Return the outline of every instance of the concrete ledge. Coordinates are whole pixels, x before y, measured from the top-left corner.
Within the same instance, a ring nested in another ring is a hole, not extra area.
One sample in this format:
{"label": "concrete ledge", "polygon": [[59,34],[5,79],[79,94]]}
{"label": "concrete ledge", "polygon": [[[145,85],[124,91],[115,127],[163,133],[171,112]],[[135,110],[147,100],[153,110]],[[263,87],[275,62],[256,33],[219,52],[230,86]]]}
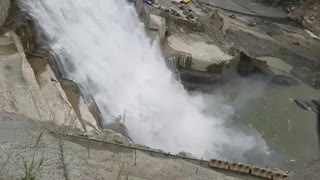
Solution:
{"label": "concrete ledge", "polygon": [[265,169],[256,167],[252,167],[251,170],[251,174],[259,177],[263,177],[269,179],[273,179],[272,176],[272,172]]}
{"label": "concrete ledge", "polygon": [[212,168],[224,169],[225,170],[231,171],[248,174],[254,176],[268,179],[275,180],[283,180],[288,178],[289,176],[288,174],[284,174],[267,169],[249,165],[245,164],[238,163],[234,162],[219,160],[215,159],[211,159],[209,165]]}
{"label": "concrete ledge", "polygon": [[231,170],[244,173],[250,173],[250,166],[245,164],[236,163],[232,163],[230,166],[230,170]]}

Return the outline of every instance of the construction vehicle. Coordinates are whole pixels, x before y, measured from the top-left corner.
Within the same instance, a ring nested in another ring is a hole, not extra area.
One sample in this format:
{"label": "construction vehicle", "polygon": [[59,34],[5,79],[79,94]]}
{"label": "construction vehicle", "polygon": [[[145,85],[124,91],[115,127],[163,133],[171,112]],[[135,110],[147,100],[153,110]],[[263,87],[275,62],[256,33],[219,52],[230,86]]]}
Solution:
{"label": "construction vehicle", "polygon": [[191,2],[193,0],[184,0],[180,1],[180,3],[187,4]]}
{"label": "construction vehicle", "polygon": [[145,0],[145,3],[152,6],[156,7],[160,7],[161,6],[159,1],[153,0]]}

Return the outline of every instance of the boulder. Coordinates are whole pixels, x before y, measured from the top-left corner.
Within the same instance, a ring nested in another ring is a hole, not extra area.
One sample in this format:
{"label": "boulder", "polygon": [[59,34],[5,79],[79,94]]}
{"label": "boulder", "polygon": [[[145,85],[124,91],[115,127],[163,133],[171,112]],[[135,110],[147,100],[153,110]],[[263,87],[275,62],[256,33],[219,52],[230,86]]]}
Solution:
{"label": "boulder", "polygon": [[[291,72],[295,77],[312,86],[313,88],[320,89],[320,73],[307,67],[294,67],[292,71]],[[319,68],[318,66],[317,68]]]}
{"label": "boulder", "polygon": [[187,158],[197,159],[197,157],[196,157],[190,153],[183,151],[180,152],[176,155],[179,156]]}
{"label": "boulder", "polygon": [[9,7],[10,9],[10,0],[1,0],[0,3],[0,28],[3,25],[8,15]]}
{"label": "boulder", "polygon": [[129,137],[129,132],[126,126],[124,126],[126,125],[120,122],[112,122],[114,123],[110,123],[105,126],[106,129],[108,129],[112,130],[117,133],[118,133],[131,140],[130,135]]}
{"label": "boulder", "polygon": [[291,72],[294,76],[300,79],[309,79],[310,75],[311,77],[311,71],[312,73],[311,69],[310,69],[306,67],[294,67],[292,71]]}
{"label": "boulder", "polygon": [[65,79],[61,79],[60,81],[59,79],[62,88],[66,94],[67,97],[78,118],[85,129],[86,131],[93,130],[97,130],[98,125],[101,121],[100,116],[96,115],[97,119],[86,105],[85,102],[82,97],[81,94],[80,90],[77,84],[73,81]]}
{"label": "boulder", "polygon": [[150,14],[149,22],[148,24],[148,28],[153,31],[156,31],[160,39],[161,40],[165,38],[167,28],[166,30],[166,21],[163,17],[152,14]]}
{"label": "boulder", "polygon": [[95,131],[86,132],[79,135],[87,138],[99,140],[109,142],[125,145],[128,145],[132,143],[132,141],[126,137],[121,134],[114,131],[110,129],[106,129],[99,131]]}
{"label": "boulder", "polygon": [[313,80],[312,78],[311,86],[317,89],[320,89],[320,73],[316,73],[318,74],[314,75]]}
{"label": "boulder", "polygon": [[302,109],[308,111],[313,111],[315,113],[320,113],[318,107],[319,109],[320,101],[320,100],[314,100],[314,99],[310,101],[311,100],[304,100],[294,99],[293,102]]}
{"label": "boulder", "polygon": [[221,75],[219,74],[209,73],[205,72],[195,71],[181,70],[179,71],[180,79],[183,82],[194,83],[199,85],[200,84],[209,84],[214,85],[218,83],[221,79]]}
{"label": "boulder", "polygon": [[296,86],[300,84],[299,81],[292,77],[287,76],[283,75],[274,75],[271,81],[274,85],[275,84],[283,86]]}
{"label": "boulder", "polygon": [[[85,104],[87,104],[86,105],[94,118],[96,120],[97,124],[100,128],[103,128],[104,124],[103,122],[104,122],[100,109],[97,104],[95,100],[89,90],[79,90],[79,92],[80,92]],[[78,88],[79,89],[79,85]]]}
{"label": "boulder", "polygon": [[250,57],[250,56],[243,52],[242,52],[238,55],[239,61],[237,69],[238,73],[242,76],[248,76],[256,74],[272,75],[274,73],[268,68],[268,64],[264,61],[259,60],[255,58]]}

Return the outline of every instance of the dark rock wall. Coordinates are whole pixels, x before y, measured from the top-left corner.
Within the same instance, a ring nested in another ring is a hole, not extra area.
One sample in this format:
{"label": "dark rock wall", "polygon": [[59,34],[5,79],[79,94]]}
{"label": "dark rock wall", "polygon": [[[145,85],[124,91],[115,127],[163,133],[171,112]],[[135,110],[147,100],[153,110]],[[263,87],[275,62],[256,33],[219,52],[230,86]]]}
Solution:
{"label": "dark rock wall", "polygon": [[8,15],[9,10],[10,6],[10,0],[1,0],[0,3],[0,27],[4,24]]}

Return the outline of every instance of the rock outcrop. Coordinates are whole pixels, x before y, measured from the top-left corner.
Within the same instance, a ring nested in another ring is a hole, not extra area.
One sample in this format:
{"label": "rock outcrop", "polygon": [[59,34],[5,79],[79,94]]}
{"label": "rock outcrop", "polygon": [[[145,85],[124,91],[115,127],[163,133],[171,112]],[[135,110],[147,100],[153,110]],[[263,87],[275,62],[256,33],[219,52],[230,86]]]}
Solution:
{"label": "rock outcrop", "polygon": [[243,76],[247,76],[255,74],[260,74],[271,75],[273,74],[271,70],[268,67],[267,63],[251,57],[249,56],[245,53],[241,52],[238,56],[239,60],[238,69],[238,73]]}
{"label": "rock outcrop", "polygon": [[149,17],[150,13],[149,9],[146,5],[144,1],[145,0],[134,0],[135,10],[136,8],[137,13],[141,19],[146,23],[144,24],[148,24],[150,16]]}
{"label": "rock outcrop", "polygon": [[149,20],[148,27],[150,31],[154,31],[157,37],[159,37],[159,40],[163,40],[165,38],[166,34],[166,21],[163,17],[152,14],[150,14]]}
{"label": "rock outcrop", "polygon": [[17,113],[44,122],[50,122],[59,125],[64,125],[88,131],[98,128],[95,120],[87,109],[82,105],[77,106],[81,111],[81,117],[78,118],[77,114],[61,86],[44,57],[40,57],[35,55],[31,56],[27,59],[24,53],[24,50],[18,36],[14,32],[10,31],[0,37],[0,66],[2,70],[0,72],[0,102],[1,112],[8,112]]}
{"label": "rock outcrop", "polygon": [[296,78],[300,79],[305,82],[306,82],[316,89],[320,89],[320,66],[312,69],[313,68],[303,67],[297,67],[293,68],[292,72],[291,72]]}
{"label": "rock outcrop", "polygon": [[[0,72],[0,79],[1,83],[0,88],[1,107],[0,112],[14,112],[44,122],[50,122],[62,126],[70,126],[70,128],[77,128],[85,131],[98,130],[99,128],[96,120],[92,115],[85,104],[81,96],[71,93],[66,87],[66,92],[61,86],[59,80],[55,75],[59,75],[58,66],[52,64],[52,58],[50,65],[46,53],[39,49],[36,44],[36,32],[33,26],[33,20],[29,17],[25,15],[18,16],[19,12],[10,12],[10,18],[7,23],[5,29],[2,29],[1,33],[6,32],[0,39],[0,66],[5,70]],[[0,2],[0,23],[3,16],[8,14],[9,7],[13,10],[17,11],[17,7],[10,7],[17,5],[10,1],[4,0]]]}
{"label": "rock outcrop", "polygon": [[93,108],[89,108],[93,106],[87,106],[84,100],[81,95],[81,93],[76,83],[72,81],[63,79],[65,80],[60,80],[60,83],[62,88],[66,94],[67,98],[75,112],[82,125],[85,129],[86,131],[91,130],[97,130],[97,128],[102,126],[99,126],[100,122],[102,122],[100,111],[97,110]]}
{"label": "rock outcrop", "polygon": [[299,81],[298,81],[292,77],[287,76],[283,75],[277,75],[273,76],[273,77],[271,82],[278,85],[285,86],[296,86],[300,84]]}
{"label": "rock outcrop", "polygon": [[183,151],[180,152],[176,155],[179,156],[187,158],[191,158],[196,159],[196,157],[190,153]]}
{"label": "rock outcrop", "polygon": [[320,100],[313,99],[311,100],[304,100],[296,99],[294,100],[293,100],[297,106],[298,106],[303,109],[307,111],[313,111],[315,113],[320,113],[320,110],[319,112],[318,108],[320,104]]}
{"label": "rock outcrop", "polygon": [[227,62],[233,58],[231,56],[225,53],[217,46],[213,44],[208,41],[209,38],[203,34],[194,33],[190,34],[172,35],[168,37],[168,44],[169,48],[173,50],[173,54],[189,54],[192,58],[192,64],[185,64],[189,66],[184,68],[199,71],[208,71],[208,67],[214,64],[218,64],[229,63]]}
{"label": "rock outcrop", "polygon": [[128,146],[129,145],[133,143],[133,141],[127,137],[123,136],[122,134],[110,129],[104,129],[100,131],[92,131],[80,134],[80,136],[81,136],[92,139],[108,142],[115,143]]}
{"label": "rock outcrop", "polygon": [[[91,94],[83,92],[77,83],[71,80],[67,79],[59,79],[61,86],[64,90],[71,104],[73,104],[74,109],[79,109],[74,111],[78,112],[77,113],[77,117],[82,117],[80,113],[83,113],[81,109],[85,109],[85,113],[87,113],[87,109],[89,110],[96,122],[98,126],[98,127],[103,128],[103,119],[99,108]],[[87,116],[89,115],[84,115]]]}

